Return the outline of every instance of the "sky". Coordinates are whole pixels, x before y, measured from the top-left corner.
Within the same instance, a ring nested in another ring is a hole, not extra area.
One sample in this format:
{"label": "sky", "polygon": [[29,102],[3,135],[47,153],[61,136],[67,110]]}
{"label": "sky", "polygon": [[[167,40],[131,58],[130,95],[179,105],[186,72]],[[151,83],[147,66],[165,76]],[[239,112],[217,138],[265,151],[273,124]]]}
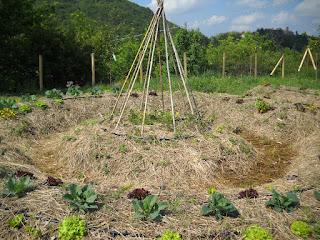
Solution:
{"label": "sky", "polygon": [[[169,20],[181,26],[186,26],[190,29],[198,29],[206,35],[211,36],[221,33],[231,31],[254,31],[258,28],[284,28],[289,27],[290,30],[301,33],[305,32],[311,35],[319,35],[318,28],[320,24],[320,0],[230,0],[165,0],[165,6],[166,14]],[[142,6],[148,7],[154,10],[156,5],[156,0],[130,0]]]}

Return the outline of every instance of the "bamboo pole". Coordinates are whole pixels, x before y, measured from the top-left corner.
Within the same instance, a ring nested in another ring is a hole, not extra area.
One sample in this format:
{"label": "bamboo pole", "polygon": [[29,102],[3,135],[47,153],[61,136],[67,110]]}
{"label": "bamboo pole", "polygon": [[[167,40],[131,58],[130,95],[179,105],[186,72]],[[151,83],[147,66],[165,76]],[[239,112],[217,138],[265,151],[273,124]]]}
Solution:
{"label": "bamboo pole", "polygon": [[91,63],[92,79],[92,86],[95,86],[96,82],[95,73],[95,54],[93,53],[91,53]]}
{"label": "bamboo pole", "polygon": [[163,82],[162,69],[162,65],[161,56],[160,47],[158,52],[159,58],[159,75],[160,79],[161,91],[161,95],[162,109],[164,112],[164,89]]}
{"label": "bamboo pole", "polygon": [[308,52],[308,49],[306,49],[306,50],[303,57],[299,67],[298,70],[298,72],[300,72],[306,57]]}
{"label": "bamboo pole", "polygon": [[222,77],[225,77],[225,68],[226,56],[225,52],[223,52],[223,56],[222,71]]}
{"label": "bamboo pole", "polygon": [[164,12],[162,12],[162,16],[164,33],[165,45],[166,63],[167,71],[169,86],[170,96],[171,106],[172,118],[174,134],[176,133],[175,115],[174,107],[173,94],[171,79],[170,72],[169,61],[168,46],[167,31],[166,24],[166,20]]}
{"label": "bamboo pole", "polygon": [[141,64],[140,71],[140,82],[142,85],[143,81],[143,67]]}
{"label": "bamboo pole", "polygon": [[270,74],[271,77],[273,75],[280,64],[283,63],[284,55],[284,53],[279,60],[274,68]]}
{"label": "bamboo pole", "polygon": [[308,50],[312,64],[315,71],[317,70],[317,66],[316,65],[311,51],[309,47]]}
{"label": "bamboo pole", "polygon": [[41,92],[42,92],[44,88],[43,79],[43,57],[40,53],[39,58],[39,87]]}
{"label": "bamboo pole", "polygon": [[316,82],[318,79],[318,54],[317,52],[315,56],[316,60],[316,68],[317,66],[316,71]]}
{"label": "bamboo pole", "polygon": [[252,55],[250,55],[250,71],[249,69],[250,73],[250,76],[252,76]]}
{"label": "bamboo pole", "polygon": [[183,56],[184,58],[184,67],[185,77],[187,78],[188,77],[188,73],[187,60],[187,52],[184,52]]}
{"label": "bamboo pole", "polygon": [[255,60],[254,75],[256,79],[258,75],[258,59],[257,52],[255,52]]}
{"label": "bamboo pole", "polygon": [[283,53],[282,66],[282,79],[286,78],[285,77],[285,56]]}

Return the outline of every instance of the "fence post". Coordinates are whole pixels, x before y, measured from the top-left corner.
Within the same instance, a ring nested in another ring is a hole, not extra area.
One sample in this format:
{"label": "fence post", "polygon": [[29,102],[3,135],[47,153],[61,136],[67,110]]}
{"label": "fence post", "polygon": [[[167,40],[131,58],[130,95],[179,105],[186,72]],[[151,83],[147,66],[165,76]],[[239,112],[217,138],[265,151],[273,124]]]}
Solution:
{"label": "fence post", "polygon": [[224,51],[223,53],[223,59],[222,72],[222,77],[225,77],[225,69],[226,55]]}
{"label": "fence post", "polygon": [[184,52],[184,69],[186,79],[188,76],[187,59],[187,54],[188,53]]}
{"label": "fence post", "polygon": [[282,79],[286,78],[285,77],[285,56],[283,53],[282,67]]}
{"label": "fence post", "polygon": [[42,92],[44,87],[43,82],[43,57],[40,53],[39,55],[39,87],[41,92]]}
{"label": "fence post", "polygon": [[316,82],[318,79],[318,53],[316,53],[316,57],[315,55],[316,59],[315,63],[316,67]]}
{"label": "fence post", "polygon": [[140,70],[140,83],[143,84],[143,77],[144,73],[143,72],[143,67],[141,63]]}
{"label": "fence post", "polygon": [[95,86],[96,82],[95,75],[95,54],[93,53],[91,53],[91,63],[92,77],[92,86]]}
{"label": "fence post", "polygon": [[255,52],[255,66],[254,73],[256,79],[258,75],[258,59],[257,52]]}

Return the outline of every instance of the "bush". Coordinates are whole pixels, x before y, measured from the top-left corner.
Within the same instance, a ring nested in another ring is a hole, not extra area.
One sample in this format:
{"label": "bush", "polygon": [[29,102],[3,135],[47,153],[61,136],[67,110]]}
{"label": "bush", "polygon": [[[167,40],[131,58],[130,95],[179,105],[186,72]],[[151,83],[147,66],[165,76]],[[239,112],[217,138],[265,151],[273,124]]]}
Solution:
{"label": "bush", "polygon": [[41,101],[36,101],[38,102],[35,102],[34,106],[40,109],[44,110],[48,108],[48,106],[45,102]]}
{"label": "bush", "polygon": [[261,99],[257,99],[255,106],[259,113],[265,113],[269,111],[270,109],[271,111],[271,106],[263,100]]}
{"label": "bush", "polygon": [[84,237],[87,233],[86,221],[77,216],[69,216],[71,217],[66,217],[59,226],[58,229],[58,239],[61,240],[80,240],[84,238]]}
{"label": "bush", "polygon": [[303,221],[294,221],[291,225],[290,227],[291,231],[293,234],[302,238],[307,239],[312,233],[312,227],[307,223]]}
{"label": "bush", "polygon": [[32,190],[33,186],[32,182],[30,178],[31,177],[26,177],[16,178],[12,177],[8,179],[8,180],[5,184],[5,188],[4,193],[5,195],[10,197],[14,196],[21,197],[25,195],[25,193],[31,190]]}
{"label": "bush", "polygon": [[235,218],[239,216],[240,215],[238,211],[232,203],[220,193],[216,192],[211,195],[210,196],[209,201],[208,203],[203,205],[202,210],[202,215],[207,216],[214,215],[217,221],[218,220],[222,220],[224,216],[232,217]]}
{"label": "bush", "polygon": [[61,99],[63,96],[63,92],[61,90],[53,89],[51,90],[49,90],[45,92],[45,96],[48,98],[53,99]]}
{"label": "bush", "polygon": [[5,109],[1,109],[0,112],[0,118],[5,119],[14,119],[16,117],[16,113],[12,110],[9,108],[3,108]]}
{"label": "bush", "polygon": [[157,221],[161,220],[162,216],[162,211],[166,209],[167,208],[167,204],[162,202],[158,202],[158,197],[153,195],[149,195],[144,199],[142,200],[134,199],[132,203],[133,203],[133,208],[135,213],[135,217],[138,219],[145,220],[152,220]]}
{"label": "bush", "polygon": [[249,226],[246,230],[243,237],[244,240],[272,240],[273,238],[271,234],[265,229],[257,225],[251,225],[253,226]]}
{"label": "bush", "polygon": [[272,192],[272,199],[271,199],[266,202],[266,206],[269,207],[270,207],[279,212],[285,211],[290,212],[291,212],[297,208],[300,204],[300,202],[295,192],[289,192],[285,195],[280,194],[280,193],[273,189]]}
{"label": "bush", "polygon": [[182,240],[181,235],[179,233],[171,231],[165,231],[161,237],[157,239],[162,240]]}
{"label": "bush", "polygon": [[25,218],[24,214],[19,214],[15,216],[9,221],[9,223],[10,227],[18,229],[22,227],[25,220]]}
{"label": "bush", "polygon": [[97,203],[96,202],[97,198],[97,194],[92,190],[92,188],[87,185],[83,187],[73,184],[72,184],[68,186],[68,189],[70,193],[64,195],[64,199],[70,203],[71,208],[77,211],[79,211],[83,213],[88,212],[88,211],[98,209]]}

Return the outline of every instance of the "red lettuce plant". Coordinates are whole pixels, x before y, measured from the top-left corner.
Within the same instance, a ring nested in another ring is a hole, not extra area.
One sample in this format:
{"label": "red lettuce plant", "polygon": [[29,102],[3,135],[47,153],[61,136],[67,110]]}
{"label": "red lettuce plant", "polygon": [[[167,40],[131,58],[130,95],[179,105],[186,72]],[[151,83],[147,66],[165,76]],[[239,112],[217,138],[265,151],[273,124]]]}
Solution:
{"label": "red lettuce plant", "polygon": [[239,195],[238,199],[239,197],[239,199],[248,198],[258,198],[259,196],[258,192],[254,189],[251,188],[240,192]]}
{"label": "red lettuce plant", "polygon": [[47,182],[48,186],[59,186],[63,184],[63,181],[60,179],[49,176],[48,175]]}
{"label": "red lettuce plant", "polygon": [[142,188],[140,189],[136,189],[129,193],[128,196],[129,199],[135,199],[142,200],[146,198],[148,196],[152,194],[148,191]]}
{"label": "red lettuce plant", "polygon": [[31,179],[35,179],[34,174],[29,172],[18,170],[17,172],[16,170],[15,176],[18,178],[25,177],[29,177]]}

